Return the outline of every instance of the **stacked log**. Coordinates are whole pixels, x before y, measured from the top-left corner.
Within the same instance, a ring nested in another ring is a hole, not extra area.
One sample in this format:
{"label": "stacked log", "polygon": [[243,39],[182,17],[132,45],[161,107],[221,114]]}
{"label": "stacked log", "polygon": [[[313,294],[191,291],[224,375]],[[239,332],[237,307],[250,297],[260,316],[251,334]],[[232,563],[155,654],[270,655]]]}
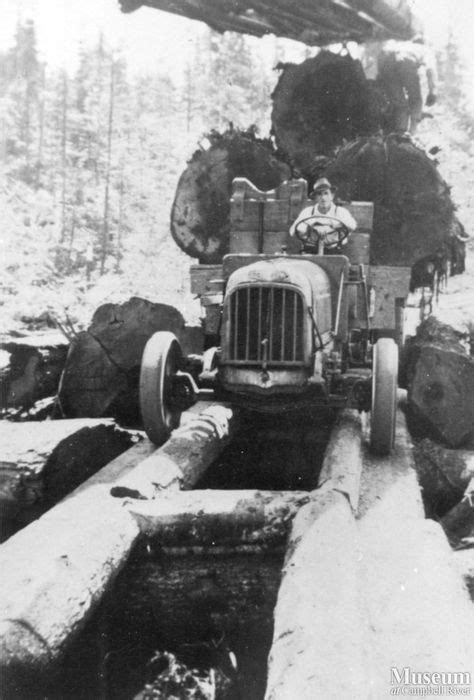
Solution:
{"label": "stacked log", "polygon": [[212,264],[221,262],[222,256],[228,252],[229,223],[231,184],[234,177],[246,177],[259,189],[266,190],[272,189],[291,176],[290,167],[279,159],[270,140],[258,140],[251,131],[241,132],[231,129],[223,134],[213,133],[209,136],[210,148],[195,152],[180,178],[177,187],[171,213],[171,233],[178,246],[192,257],[198,258],[201,263]]}
{"label": "stacked log", "polygon": [[105,304],[97,309],[87,330],[78,334],[72,341],[69,351],[59,393],[59,403],[62,415],[66,417],[114,417],[131,425],[139,425],[138,384],[142,354],[146,343],[154,332],[165,330],[175,333],[182,345],[185,353],[200,351],[203,346],[199,328],[186,327],[182,314],[170,305],[151,302],[134,296],[123,304]]}
{"label": "stacked log", "polygon": [[321,156],[333,156],[337,148],[345,141],[361,136],[376,133],[382,124],[383,99],[376,89],[374,83],[366,79],[361,63],[347,55],[340,55],[327,51],[321,51],[318,55],[299,64],[285,63],[276,66],[283,70],[273,93],[272,128],[278,146],[304,175],[310,175],[315,161]]}
{"label": "stacked log", "polygon": [[460,224],[456,220],[449,187],[441,177],[433,160],[409,139],[396,135],[385,137],[375,136],[358,139],[342,147],[334,161],[326,170],[326,176],[338,187],[338,196],[347,201],[358,200],[375,202],[374,213],[373,234],[371,240],[371,265],[384,265],[419,266],[415,270],[417,278],[412,281],[413,286],[423,286],[423,275],[430,261],[441,273],[445,268],[445,261],[455,259],[459,271],[460,251],[453,250],[453,244],[459,231]]}

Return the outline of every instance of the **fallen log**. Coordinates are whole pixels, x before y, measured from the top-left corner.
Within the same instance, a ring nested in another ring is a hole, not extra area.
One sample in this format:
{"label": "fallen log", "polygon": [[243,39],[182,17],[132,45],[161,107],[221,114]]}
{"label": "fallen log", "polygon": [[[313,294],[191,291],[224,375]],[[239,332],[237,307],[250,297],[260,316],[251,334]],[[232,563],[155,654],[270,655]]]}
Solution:
{"label": "fallen log", "polygon": [[289,166],[279,159],[270,140],[258,140],[252,131],[242,132],[232,129],[222,134],[214,133],[209,135],[210,147],[195,153],[179,179],[171,212],[171,233],[177,245],[189,255],[198,258],[200,263],[212,264],[221,262],[223,255],[229,252],[229,226],[231,183],[234,177],[243,177],[249,179],[258,189],[266,191],[275,188],[291,175]]}
{"label": "fallen log", "polygon": [[[356,524],[348,501],[342,494],[322,488],[323,493],[316,493],[314,499],[300,510],[293,522],[274,618],[274,633],[269,662],[266,700],[314,699],[318,697],[367,698],[368,678],[365,657],[367,647],[366,636],[367,632],[362,609],[358,602],[357,558],[359,549]],[[350,667],[350,673],[342,672]]]}
{"label": "fallen log", "polygon": [[383,105],[382,95],[378,93],[373,82],[366,79],[361,63],[347,55],[336,54],[329,51],[323,51],[299,64],[277,64],[282,72],[272,96],[272,129],[277,145],[289,158],[293,165],[299,169],[305,177],[314,175],[313,166],[320,156],[333,156],[337,148],[347,141],[357,137],[376,133],[381,125]]}
{"label": "fallen log", "polygon": [[58,505],[3,544],[0,549],[0,564],[2,571],[0,586],[0,668],[4,697],[33,697],[38,693],[46,696],[59,662],[81,631],[113,579],[124,564],[139,533],[138,526],[119,501],[110,498],[107,487],[98,486],[82,495]]}
{"label": "fallen log", "polygon": [[162,488],[189,489],[197,483],[210,465],[229,442],[232,436],[238,429],[239,416],[238,412],[222,404],[206,404],[202,402],[200,412],[190,416],[180,427],[174,430],[166,443],[146,459],[129,474],[112,487],[111,494],[116,497],[127,497],[140,499],[155,498]]}
{"label": "fallen log", "polygon": [[403,362],[408,396],[408,411],[409,425],[411,432],[419,437],[430,437],[452,447],[458,447],[467,443],[474,433],[474,359],[469,356],[461,334],[449,326],[441,323],[433,316],[419,326],[416,336],[410,340]]}
{"label": "fallen log", "polygon": [[[358,200],[374,202],[373,234],[371,240],[371,265],[383,265],[412,266],[419,261],[423,261],[419,274],[421,286],[425,284],[426,266],[431,262],[441,277],[447,260],[456,260],[459,269],[459,251],[452,250],[458,227],[454,213],[454,205],[450,196],[450,189],[441,177],[434,162],[408,138],[397,135],[391,135],[384,138],[377,136],[358,139],[342,147],[333,162],[327,167],[325,174],[338,189],[338,196],[347,201]],[[415,278],[412,286],[420,286]]]}
{"label": "fallen log", "polygon": [[179,491],[157,496],[152,502],[138,502],[129,506],[130,511],[139,524],[141,532],[161,547],[228,546],[251,544],[263,544],[267,546],[274,546],[285,542],[291,520],[301,506],[309,501],[309,492],[283,492],[248,490],[196,490],[183,492]]}
{"label": "fallen log", "polygon": [[[47,682],[126,561],[140,533],[138,526],[121,499],[111,497],[111,490],[109,485],[91,485],[51,509],[42,517],[9,539],[0,549],[0,568],[9,574],[0,578],[0,663],[5,691],[28,685],[30,689]],[[138,466],[119,484],[123,495],[134,496],[138,485],[145,493],[154,494],[165,488],[182,486],[189,489],[206,467],[206,461],[211,460],[226,443],[233,422],[230,410],[217,406],[204,411],[201,418],[193,416],[186,426],[175,431],[168,443],[168,449],[160,448],[155,454],[161,454],[161,462],[145,461],[145,469]],[[132,489],[123,488],[127,483],[132,485]]]}
{"label": "fallen log", "polygon": [[105,304],[97,309],[87,330],[78,334],[73,340],[69,350],[58,396],[61,415],[68,417],[113,417],[130,425],[141,425],[138,401],[138,387],[141,359],[146,342],[156,331],[167,330],[173,332],[181,342],[184,352],[200,352],[202,348],[199,330],[192,327],[186,327],[182,315],[173,307],[166,304],[154,303],[135,296],[123,304]]}
{"label": "fallen log", "polygon": [[0,409],[29,409],[35,402],[56,394],[58,387],[61,373],[64,367],[68,349],[68,342],[64,336],[50,333],[6,340],[0,344],[0,348],[10,355],[9,364],[0,375]]}
{"label": "fallen log", "polygon": [[[360,550],[354,513],[357,509],[362,465],[362,424],[355,411],[346,410],[341,413],[332,433],[318,482],[319,489],[311,493],[311,500],[299,510],[292,523],[274,618],[273,642],[269,660],[266,700],[295,698],[340,697],[366,698],[367,671],[365,660],[367,645],[367,630],[358,598],[359,594],[357,563]],[[351,669],[350,675],[340,672],[349,665]]]}
{"label": "fallen log", "polygon": [[26,423],[0,422],[0,506],[2,529],[8,534],[34,519],[114,458],[132,445],[140,437],[135,433],[120,429],[111,420],[83,419]]}

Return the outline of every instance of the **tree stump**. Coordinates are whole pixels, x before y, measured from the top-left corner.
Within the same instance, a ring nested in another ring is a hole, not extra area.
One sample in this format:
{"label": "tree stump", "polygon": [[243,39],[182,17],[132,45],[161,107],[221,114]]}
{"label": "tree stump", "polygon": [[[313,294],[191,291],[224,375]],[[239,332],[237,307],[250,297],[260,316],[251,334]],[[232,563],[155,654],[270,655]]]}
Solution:
{"label": "tree stump", "polygon": [[186,329],[183,317],[175,308],[166,304],[154,303],[135,296],[123,304],[105,304],[97,309],[88,330],[77,335],[72,342],[68,355],[59,393],[60,408],[65,417],[113,417],[132,425],[139,425],[138,384],[142,354],[146,343],[153,333],[164,330],[174,332],[183,346],[184,352],[199,352],[200,348],[191,347],[188,338],[195,343],[196,335],[193,328]]}

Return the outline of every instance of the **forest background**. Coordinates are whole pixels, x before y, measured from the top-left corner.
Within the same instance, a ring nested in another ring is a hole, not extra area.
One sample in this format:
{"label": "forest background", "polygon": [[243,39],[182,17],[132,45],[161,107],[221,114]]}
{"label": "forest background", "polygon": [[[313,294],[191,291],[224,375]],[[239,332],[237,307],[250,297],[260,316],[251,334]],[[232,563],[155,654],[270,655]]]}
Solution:
{"label": "forest background", "polygon": [[[178,179],[195,148],[207,148],[206,134],[212,129],[250,128],[263,137],[270,133],[271,94],[279,74],[262,60],[254,39],[231,33],[220,35],[203,26],[187,53],[184,80],[176,81],[158,65],[151,65],[148,74],[133,74],[120,52],[111,49],[101,36],[93,47],[82,48],[75,71],[48,66],[39,58],[35,25],[31,20],[18,21],[13,47],[0,54],[0,204],[2,215],[0,269],[0,298],[4,332],[58,322],[77,331],[87,326],[100,303],[123,301],[134,295],[175,305],[189,322],[196,322],[200,308],[190,295],[188,268],[193,261],[178,249],[170,235],[170,211]],[[474,228],[474,154],[472,144],[474,120],[466,94],[472,76],[462,59],[452,35],[438,51],[439,99],[429,118],[423,120],[418,137],[421,147],[435,149],[442,175],[453,188],[453,199],[459,206],[459,216],[469,234]],[[273,66],[286,58],[286,40],[273,38]],[[299,61],[318,52],[301,45]]]}

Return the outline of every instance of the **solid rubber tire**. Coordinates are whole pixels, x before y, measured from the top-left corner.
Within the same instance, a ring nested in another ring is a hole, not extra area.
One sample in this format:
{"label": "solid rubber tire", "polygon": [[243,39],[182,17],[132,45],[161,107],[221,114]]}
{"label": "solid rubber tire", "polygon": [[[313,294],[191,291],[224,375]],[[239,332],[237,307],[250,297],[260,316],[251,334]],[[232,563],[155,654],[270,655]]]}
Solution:
{"label": "solid rubber tire", "polygon": [[371,415],[370,428],[370,441],[371,449],[375,454],[386,455],[390,453],[394,445],[397,403],[398,369],[398,347],[392,338],[380,338],[376,343],[373,350]]}
{"label": "solid rubber tire", "polygon": [[169,437],[172,431],[180,424],[181,410],[170,407],[169,400],[170,384],[173,376],[179,368],[182,352],[178,341],[173,333],[166,331],[159,331],[152,335],[146,344],[142,358],[139,385],[139,395],[140,409],[145,432],[152,442],[159,445],[165,442]]}

